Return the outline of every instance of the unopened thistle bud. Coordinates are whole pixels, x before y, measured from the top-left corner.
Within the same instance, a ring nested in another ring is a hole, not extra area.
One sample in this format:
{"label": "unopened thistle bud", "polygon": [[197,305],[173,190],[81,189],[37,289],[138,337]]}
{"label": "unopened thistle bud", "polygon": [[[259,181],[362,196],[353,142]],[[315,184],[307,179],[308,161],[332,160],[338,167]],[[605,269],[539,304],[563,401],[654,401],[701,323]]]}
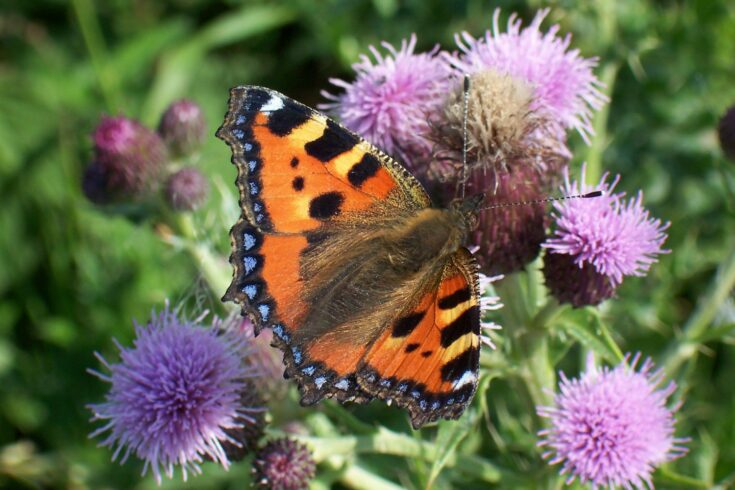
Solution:
{"label": "unopened thistle bud", "polygon": [[162,140],[156,133],[146,128],[136,121],[123,117],[110,117],[104,116],[93,133],[94,149],[94,162],[91,169],[86,171],[84,185],[85,193],[94,202],[104,202],[134,200],[142,197],[158,187],[166,160],[167,152]]}
{"label": "unopened thistle bud", "polygon": [[177,211],[191,211],[197,209],[205,202],[208,195],[209,185],[206,177],[197,169],[193,167],[188,167],[180,170],[171,175],[166,184],[165,195],[167,201],[172,208]]}
{"label": "unopened thistle bud", "polygon": [[206,135],[206,124],[203,113],[199,105],[189,100],[183,99],[171,104],[162,116],[159,126],[159,132],[174,156],[186,156],[200,149]]}

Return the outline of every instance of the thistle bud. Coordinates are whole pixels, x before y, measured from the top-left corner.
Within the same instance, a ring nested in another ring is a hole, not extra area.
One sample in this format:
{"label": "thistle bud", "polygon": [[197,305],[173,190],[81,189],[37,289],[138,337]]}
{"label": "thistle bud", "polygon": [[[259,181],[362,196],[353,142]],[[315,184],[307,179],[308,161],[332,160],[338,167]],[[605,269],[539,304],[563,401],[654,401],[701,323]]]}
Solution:
{"label": "thistle bud", "polygon": [[189,155],[200,149],[206,135],[206,123],[201,108],[195,103],[186,99],[182,99],[171,104],[162,116],[159,126],[159,133],[163,138],[172,154],[177,157]]}
{"label": "thistle bud", "polygon": [[166,148],[158,135],[134,120],[123,117],[110,117],[104,116],[93,133],[94,149],[94,162],[85,173],[83,187],[87,196],[96,203],[139,199],[158,187],[166,160]]}
{"label": "thistle bud", "polygon": [[[235,420],[236,426],[224,430],[229,439],[222,442],[222,446],[228,459],[232,461],[239,461],[257,449],[259,440],[263,437],[266,423],[264,409],[251,409],[238,414]],[[245,383],[245,387],[240,391],[239,407],[265,407],[265,402],[252,380],[248,379]]]}
{"label": "thistle bud", "polygon": [[310,480],[315,476],[315,465],[310,450],[300,442],[287,438],[282,438],[271,441],[258,451],[253,462],[253,483],[256,488],[275,490],[297,490],[308,489]]}
{"label": "thistle bud", "polygon": [[[483,273],[490,276],[518,271],[537,257],[545,237],[546,212],[544,204],[525,204],[521,205],[494,208],[481,211],[478,216],[478,227],[471,233],[470,242],[480,247],[475,255]],[[470,176],[466,186],[469,195],[485,191],[487,195],[482,207],[540,199],[544,197],[540,183],[541,177],[534,169],[524,169],[520,168],[507,172],[494,173],[480,169],[475,169]],[[496,193],[491,192],[497,187]]]}
{"label": "thistle bud", "polygon": [[209,190],[209,185],[206,177],[197,169],[193,167],[187,167],[178,171],[170,176],[166,184],[165,195],[167,201],[172,208],[177,211],[191,211],[197,209],[206,201]]}

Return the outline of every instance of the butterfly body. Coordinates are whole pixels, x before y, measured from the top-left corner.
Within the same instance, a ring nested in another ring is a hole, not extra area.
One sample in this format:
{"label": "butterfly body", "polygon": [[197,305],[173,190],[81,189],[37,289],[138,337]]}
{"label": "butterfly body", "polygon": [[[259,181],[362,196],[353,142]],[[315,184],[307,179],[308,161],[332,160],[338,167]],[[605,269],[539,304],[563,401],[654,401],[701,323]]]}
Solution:
{"label": "butterfly body", "polygon": [[258,87],[236,87],[231,93],[229,112],[217,134],[230,145],[238,172],[242,217],[232,229],[234,279],[223,299],[238,302],[253,319],[257,330],[272,327],[276,346],[283,350],[287,376],[295,378],[302,393],[302,403],[311,404],[327,397],[364,403],[376,397],[409,409],[414,428],[438,418],[458,418],[470,401],[476,388],[479,353],[479,315],[476,264],[462,244],[473,224],[479,197],[458,201],[445,209],[433,208],[425,190],[403,167],[362,139],[322,115],[274,91]]}

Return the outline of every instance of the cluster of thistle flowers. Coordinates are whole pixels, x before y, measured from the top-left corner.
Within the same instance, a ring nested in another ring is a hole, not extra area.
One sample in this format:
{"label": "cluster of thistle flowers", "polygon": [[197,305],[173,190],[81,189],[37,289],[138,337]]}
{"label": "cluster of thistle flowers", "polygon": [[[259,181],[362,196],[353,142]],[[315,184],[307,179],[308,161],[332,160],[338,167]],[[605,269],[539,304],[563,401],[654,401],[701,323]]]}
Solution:
{"label": "cluster of thistle flowers", "polygon": [[106,372],[89,371],[111,386],[104,402],[90,405],[94,420],[104,424],[92,433],[93,437],[102,436],[101,445],[113,449],[113,459],[123,463],[132,455],[144,461],[143,474],[150,470],[159,485],[164,475],[172,478],[178,465],[185,481],[190,473],[201,474],[201,462],[210,461],[221,464],[224,468],[252,453],[253,484],[257,488],[284,490],[305,489],[315,474],[315,464],[308,449],[298,441],[286,437],[262,441],[266,424],[266,402],[281,390],[275,385],[281,373],[280,361],[274,357],[267,334],[253,338],[251,323],[234,314],[224,319],[215,319],[209,326],[203,323],[205,314],[194,320],[186,320],[167,306],[161,313],[154,313],[146,325],[136,325],[137,338],[132,349],[116,344],[120,352],[120,363],[109,363],[102,355],[96,354]]}
{"label": "cluster of thistle flowers", "polygon": [[191,211],[202,205],[206,200],[208,193],[208,181],[199,169],[192,165],[183,165],[179,162],[190,162],[194,160],[206,136],[206,125],[201,108],[194,101],[180,100],[171,104],[162,116],[157,132],[153,131],[135,120],[123,116],[102,118],[93,133],[93,159],[85,171],[82,184],[83,191],[89,200],[99,205],[149,201],[154,200],[162,189],[164,199],[170,208],[176,211]]}
{"label": "cluster of thistle flowers", "polygon": [[[567,146],[567,130],[576,130],[587,143],[593,134],[591,117],[607,100],[593,71],[596,60],[582,58],[577,50],[570,50],[570,36],[558,37],[559,26],[553,26],[544,34],[539,28],[548,11],[543,10],[526,29],[513,15],[504,33],[499,26],[499,10],[495,14],[492,30],[478,40],[466,33],[456,35],[458,52],[449,53],[436,48],[426,53],[415,53],[416,37],[403,42],[399,50],[384,42],[387,55],[371,47],[374,60],[364,55],[354,67],[357,75],[353,83],[335,79],[330,82],[344,90],[339,96],[324,92],[329,102],[323,105],[357,133],[398,157],[431,189],[438,200],[455,197],[460,186],[469,194],[486,192],[486,206],[540,199],[556,193],[556,187],[563,179],[562,194],[576,194],[601,189],[605,196],[592,200],[559,202],[555,207],[552,237],[547,237],[548,219],[544,204],[501,207],[482,211],[471,240],[480,247],[477,256],[486,275],[507,274],[521,270],[545,248],[544,273],[550,292],[560,301],[579,306],[595,305],[611,297],[626,275],[643,275],[662,250],[667,225],[649,217],[641,202],[641,196],[627,202],[623,193],[615,193],[616,178],[610,183],[605,175],[596,187],[572,180],[565,168],[572,155]],[[463,170],[464,124],[464,99],[462,79],[466,73],[471,79],[467,105],[467,168]]]}
{"label": "cluster of thistle flowers", "polygon": [[[572,155],[567,145],[567,130],[577,131],[587,144],[593,135],[591,116],[608,101],[593,70],[598,60],[582,57],[578,50],[570,49],[571,36],[559,36],[558,24],[543,32],[541,25],[549,10],[540,11],[526,28],[513,14],[505,31],[499,26],[500,11],[496,9],[491,30],[478,40],[466,33],[456,34],[457,51],[443,52],[438,46],[428,52],[416,53],[416,36],[402,42],[399,49],[383,42],[384,52],[371,46],[372,58],[364,54],[354,66],[355,81],[330,80],[342,93],[322,92],[329,101],[322,105],[351,129],[403,161],[439,200],[456,197],[460,188],[468,194],[486,192],[486,206],[543,199],[551,194],[575,195],[600,190],[601,198],[556,201],[550,222],[543,204],[499,207],[480,212],[478,226],[471,236],[484,275],[510,274],[521,270],[544,250],[543,272],[548,292],[560,302],[579,307],[598,304],[611,297],[626,276],[643,276],[663,249],[667,224],[651,217],[643,206],[641,192],[631,199],[615,189],[620,177],[609,179],[606,173],[595,187],[587,184],[584,165],[579,180],[572,179],[567,165]],[[570,483],[576,479],[598,486],[650,487],[653,468],[684,453],[683,440],[673,437],[675,407],[667,407],[667,398],[674,390],[673,382],[662,388],[663,377],[647,359],[637,370],[639,355],[612,369],[597,370],[592,363],[578,381],[563,377],[554,407],[538,407],[539,414],[550,419],[550,428],[539,433],[544,454],[553,463],[561,463]],[[463,80],[469,74],[470,90],[465,97]]]}

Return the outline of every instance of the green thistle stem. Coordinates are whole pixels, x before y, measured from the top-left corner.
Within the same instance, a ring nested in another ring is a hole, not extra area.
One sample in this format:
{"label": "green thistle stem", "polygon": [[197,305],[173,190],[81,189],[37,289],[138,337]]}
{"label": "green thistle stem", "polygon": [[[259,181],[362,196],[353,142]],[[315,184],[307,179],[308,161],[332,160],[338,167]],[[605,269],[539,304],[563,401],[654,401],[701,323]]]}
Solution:
{"label": "green thistle stem", "polygon": [[191,213],[171,213],[166,216],[168,222],[182,241],[181,244],[186,251],[194,261],[215,297],[221,297],[229,286],[231,270],[226,260],[198,237]]}
{"label": "green thistle stem", "polygon": [[522,351],[522,366],[519,370],[521,377],[525,383],[534,406],[544,406],[551,405],[553,398],[551,392],[556,382],[554,369],[550,362],[547,335],[542,331],[534,331],[529,333],[520,340],[519,347]]}

